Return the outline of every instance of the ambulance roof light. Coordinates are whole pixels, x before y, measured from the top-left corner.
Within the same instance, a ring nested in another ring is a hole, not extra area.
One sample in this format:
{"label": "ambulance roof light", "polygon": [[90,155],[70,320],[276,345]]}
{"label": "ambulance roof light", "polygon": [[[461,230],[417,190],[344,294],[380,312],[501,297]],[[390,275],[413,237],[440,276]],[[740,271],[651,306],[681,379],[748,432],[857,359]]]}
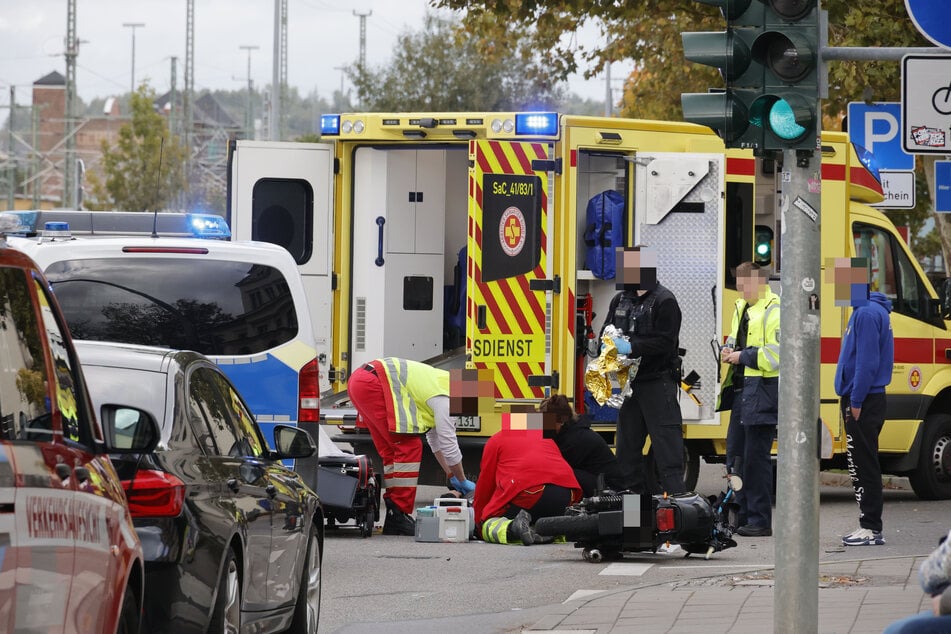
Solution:
{"label": "ambulance roof light", "polygon": [[531,113],[523,113],[515,115],[515,135],[553,136],[557,135],[558,129],[558,117],[557,113],[551,112],[535,112]]}
{"label": "ambulance roof light", "polygon": [[321,135],[340,135],[340,115],[336,114],[326,114],[321,116]]}
{"label": "ambulance roof light", "polygon": [[879,167],[873,153],[869,151],[865,148],[857,144],[853,143],[854,150],[859,160],[870,174],[881,184],[882,181]]}

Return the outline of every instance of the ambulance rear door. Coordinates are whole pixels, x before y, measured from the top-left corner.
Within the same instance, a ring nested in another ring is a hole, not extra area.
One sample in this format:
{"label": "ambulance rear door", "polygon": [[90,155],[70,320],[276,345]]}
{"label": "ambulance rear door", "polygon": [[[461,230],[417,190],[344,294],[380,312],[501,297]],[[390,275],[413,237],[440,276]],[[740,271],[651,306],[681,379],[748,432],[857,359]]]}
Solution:
{"label": "ambulance rear door", "polygon": [[229,220],[234,240],[255,240],[278,244],[288,250],[294,258],[302,277],[313,326],[320,363],[321,391],[328,389],[329,355],[331,344],[333,230],[332,218],[334,158],[332,145],[324,143],[242,141],[235,142],[230,159],[229,182]]}
{"label": "ambulance rear door", "polygon": [[557,279],[549,279],[552,268],[549,237],[551,216],[550,199],[554,163],[551,159],[552,149],[548,143],[478,140],[470,142],[468,254],[467,271],[467,329],[466,350],[475,368],[491,370],[494,374],[496,399],[508,404],[543,399],[546,387],[557,388],[558,377],[550,372],[550,293],[559,292]]}

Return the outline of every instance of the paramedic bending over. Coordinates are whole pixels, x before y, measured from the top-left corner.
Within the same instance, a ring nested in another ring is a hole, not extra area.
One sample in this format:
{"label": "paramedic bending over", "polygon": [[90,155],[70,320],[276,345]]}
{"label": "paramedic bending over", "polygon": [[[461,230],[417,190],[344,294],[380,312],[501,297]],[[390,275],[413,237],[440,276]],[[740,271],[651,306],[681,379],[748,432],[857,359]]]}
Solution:
{"label": "paramedic bending over", "polygon": [[386,513],[382,533],[397,535],[415,535],[415,524],[411,516],[414,510],[417,483],[422,455],[422,443],[420,435],[425,433],[430,447],[453,487],[466,494],[474,492],[475,484],[466,478],[462,464],[462,458],[455,432],[455,421],[450,415],[450,373],[419,362],[396,358],[384,358],[372,361],[354,371],[348,382],[348,394],[358,413],[357,425],[368,428],[374,445],[383,461]]}

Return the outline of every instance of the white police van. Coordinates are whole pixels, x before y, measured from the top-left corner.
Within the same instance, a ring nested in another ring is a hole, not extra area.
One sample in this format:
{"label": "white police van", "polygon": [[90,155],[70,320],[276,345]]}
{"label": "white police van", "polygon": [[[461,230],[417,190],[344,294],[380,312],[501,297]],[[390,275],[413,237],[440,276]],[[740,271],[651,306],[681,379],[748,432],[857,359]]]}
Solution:
{"label": "white police van", "polygon": [[303,287],[295,261],[284,248],[265,242],[229,242],[230,230],[222,218],[210,214],[61,211],[2,212],[19,218],[18,237],[9,237],[10,245],[30,255],[45,273],[62,308],[74,338],[151,345],[201,352],[219,365],[241,392],[273,447],[273,427],[277,424],[318,423],[320,383],[316,343]]}

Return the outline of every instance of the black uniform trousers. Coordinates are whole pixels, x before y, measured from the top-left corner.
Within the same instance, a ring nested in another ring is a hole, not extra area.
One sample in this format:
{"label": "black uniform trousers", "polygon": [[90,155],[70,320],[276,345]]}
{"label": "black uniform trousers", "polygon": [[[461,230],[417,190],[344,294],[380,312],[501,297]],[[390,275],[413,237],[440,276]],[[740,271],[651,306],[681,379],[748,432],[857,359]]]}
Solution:
{"label": "black uniform trousers", "polygon": [[882,532],[883,491],[881,467],[879,461],[879,435],[884,423],[886,411],[886,399],[884,393],[870,393],[865,397],[859,420],[852,419],[849,395],[843,396],[840,403],[843,410],[847,440],[848,467],[856,499],[860,509],[860,527],[877,532]]}
{"label": "black uniform trousers", "polygon": [[[672,376],[661,376],[656,378],[636,380],[632,387],[632,393],[623,403],[619,411],[616,435],[616,452],[623,480],[628,488],[639,493],[653,493],[666,492],[672,494],[684,492],[684,463],[682,417],[677,396],[678,387]],[[648,434],[651,439],[652,450],[663,491],[650,491],[648,485],[653,479],[646,472],[643,450]]]}

